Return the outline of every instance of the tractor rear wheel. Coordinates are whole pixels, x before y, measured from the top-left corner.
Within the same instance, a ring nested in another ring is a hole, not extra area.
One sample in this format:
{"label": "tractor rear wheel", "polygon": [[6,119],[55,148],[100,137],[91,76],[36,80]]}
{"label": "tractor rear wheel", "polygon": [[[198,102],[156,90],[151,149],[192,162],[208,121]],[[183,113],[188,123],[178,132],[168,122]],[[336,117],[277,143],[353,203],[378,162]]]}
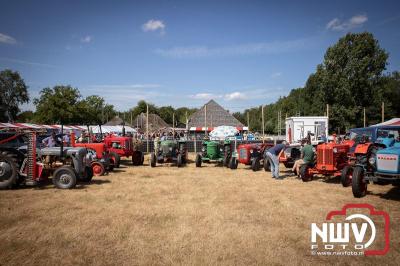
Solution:
{"label": "tractor rear wheel", "polygon": [[151,167],[156,167],[156,156],[154,152],[152,152],[150,156],[150,163]]}
{"label": "tractor rear wheel", "polygon": [[313,175],[309,173],[309,166],[307,164],[303,164],[300,168],[299,173],[300,171],[299,175],[303,182],[307,182],[312,180],[313,176]]}
{"label": "tractor rear wheel", "polygon": [[260,167],[260,160],[259,158],[255,158],[252,160],[252,164],[251,167],[253,171],[259,171]]}
{"label": "tractor rear wheel", "polygon": [[84,175],[79,178],[80,181],[85,182],[90,182],[92,179],[94,175],[93,169],[94,168],[86,166],[88,167],[85,167]]}
{"label": "tractor rear wheel", "polygon": [[103,164],[104,163],[98,162],[92,162],[91,166],[94,176],[103,176],[105,173],[105,168]]}
{"label": "tractor rear wheel", "polygon": [[263,164],[264,170],[270,172],[271,170],[270,161],[268,157],[265,157],[263,161]]}
{"label": "tractor rear wheel", "polygon": [[70,189],[75,187],[76,185],[77,179],[75,171],[71,166],[61,166],[60,168],[56,169],[53,175],[52,179],[53,183],[57,188],[62,189]]}
{"label": "tractor rear wheel", "polygon": [[144,163],[144,154],[145,153],[141,152],[141,158],[140,165],[143,165]]}
{"label": "tractor rear wheel", "polygon": [[360,198],[365,196],[367,191],[367,184],[364,179],[364,169],[361,167],[357,166],[353,168],[352,183],[352,188],[353,196],[357,198]]}
{"label": "tractor rear wheel", "polygon": [[202,158],[200,154],[197,154],[196,157],[195,161],[196,165],[196,167],[201,167],[202,163]]}
{"label": "tractor rear wheel", "polygon": [[232,157],[230,161],[229,168],[233,170],[236,169],[237,169],[238,165],[238,159],[237,161],[236,157]]}
{"label": "tractor rear wheel", "polygon": [[4,151],[0,153],[0,189],[9,188],[10,188],[15,184],[17,183],[18,177],[18,172],[17,159],[12,155],[14,154]]}
{"label": "tractor rear wheel", "polygon": [[182,154],[178,154],[177,159],[177,166],[180,167],[183,165],[183,159]]}
{"label": "tractor rear wheel", "polygon": [[114,167],[116,168],[119,168],[120,166],[120,158],[119,154],[118,154],[115,152],[111,152],[110,155],[110,160],[113,165],[114,163]]}
{"label": "tractor rear wheel", "polygon": [[231,147],[229,145],[225,145],[224,148],[224,152],[223,165],[227,167],[229,167],[229,165],[231,158]]}
{"label": "tractor rear wheel", "polygon": [[141,165],[142,157],[142,153],[141,151],[137,151],[137,150],[133,152],[132,159],[132,163],[134,166],[138,166]]}
{"label": "tractor rear wheel", "polygon": [[341,183],[343,187],[347,187],[351,185],[352,181],[353,169],[351,166],[346,166],[342,169],[341,174]]}

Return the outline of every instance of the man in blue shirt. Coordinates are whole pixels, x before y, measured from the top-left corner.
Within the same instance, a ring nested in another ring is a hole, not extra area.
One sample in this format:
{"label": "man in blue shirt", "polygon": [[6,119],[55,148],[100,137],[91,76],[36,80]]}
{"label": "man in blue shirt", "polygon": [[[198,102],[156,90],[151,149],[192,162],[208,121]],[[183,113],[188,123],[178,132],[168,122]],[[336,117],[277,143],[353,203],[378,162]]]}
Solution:
{"label": "man in blue shirt", "polygon": [[279,174],[279,156],[281,152],[283,152],[286,147],[286,142],[284,141],[280,144],[278,144],[272,147],[266,151],[266,158],[264,159],[268,159],[270,163],[272,176],[273,178],[280,179]]}

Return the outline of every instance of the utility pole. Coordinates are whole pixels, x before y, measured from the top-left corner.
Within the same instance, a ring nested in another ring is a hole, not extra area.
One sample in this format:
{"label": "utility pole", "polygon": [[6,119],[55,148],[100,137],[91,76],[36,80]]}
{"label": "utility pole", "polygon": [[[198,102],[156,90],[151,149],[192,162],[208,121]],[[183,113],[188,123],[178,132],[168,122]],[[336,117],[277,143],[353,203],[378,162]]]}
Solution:
{"label": "utility pole", "polygon": [[133,115],[131,110],[130,115],[130,125],[133,126]]}
{"label": "utility pole", "polygon": [[264,107],[262,104],[262,139],[263,137],[262,141],[264,144],[265,134],[264,136],[265,132],[264,127],[265,129],[264,122]]}
{"label": "utility pole", "polygon": [[173,132],[173,136],[175,136],[175,115],[173,112],[173,123],[172,128]]}
{"label": "utility pole", "polygon": [[247,123],[248,131],[250,131],[249,118],[249,112],[247,112]]}
{"label": "utility pole", "polygon": [[326,104],[326,115],[328,118],[329,120],[329,104]]}
{"label": "utility pole", "polygon": [[384,108],[384,102],[382,102],[382,124],[384,121],[384,110],[385,106]]}
{"label": "utility pole", "polygon": [[150,142],[149,137],[149,109],[148,104],[146,104],[147,108],[146,107],[147,111],[146,122],[146,127],[147,143],[147,153],[149,153],[149,140]]}
{"label": "utility pole", "polygon": [[364,123],[363,124],[365,129],[366,125],[366,109],[364,106],[363,111],[363,119]]}
{"label": "utility pole", "polygon": [[207,135],[207,105],[205,105],[205,135]]}
{"label": "utility pole", "polygon": [[186,130],[188,130],[188,115],[187,110],[185,116],[186,126]]}

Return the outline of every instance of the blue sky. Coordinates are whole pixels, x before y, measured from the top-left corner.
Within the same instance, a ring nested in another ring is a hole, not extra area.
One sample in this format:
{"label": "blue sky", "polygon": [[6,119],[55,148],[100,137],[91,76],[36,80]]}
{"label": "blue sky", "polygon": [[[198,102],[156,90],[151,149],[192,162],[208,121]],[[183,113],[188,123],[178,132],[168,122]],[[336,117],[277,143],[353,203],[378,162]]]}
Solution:
{"label": "blue sky", "polygon": [[[212,97],[230,111],[239,111],[253,106],[273,102],[280,96],[287,95],[291,89],[303,86],[309,76],[322,61],[327,48],[348,32],[370,31],[379,41],[381,46],[390,53],[388,71],[400,70],[400,1],[181,1],[36,1],[0,0],[1,7],[0,26],[0,69],[9,68],[19,71],[29,87],[30,95],[35,98],[43,87],[63,84],[78,87],[83,96],[94,94],[102,96],[118,110],[126,110],[142,99],[161,105],[199,107]],[[32,109],[34,105],[30,104],[23,109]]]}

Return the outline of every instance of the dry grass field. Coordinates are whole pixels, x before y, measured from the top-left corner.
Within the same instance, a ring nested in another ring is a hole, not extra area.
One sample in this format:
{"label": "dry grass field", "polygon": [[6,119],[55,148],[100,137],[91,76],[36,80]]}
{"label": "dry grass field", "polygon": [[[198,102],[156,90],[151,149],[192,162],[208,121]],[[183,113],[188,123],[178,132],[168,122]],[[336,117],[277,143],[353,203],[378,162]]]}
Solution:
{"label": "dry grass field", "polygon": [[[361,199],[354,199],[350,188],[344,188],[336,182],[320,180],[304,183],[292,177],[281,180],[274,180],[264,171],[254,172],[241,165],[236,171],[208,164],[197,170],[192,162],[184,169],[166,165],[151,169],[148,165],[141,167],[123,166],[115,172],[72,190],[57,190],[51,185],[35,188],[0,191],[0,265],[163,265],[244,265],[343,264],[397,265],[400,258],[400,190],[391,186],[369,186],[370,195]],[[382,257],[334,257],[312,256],[310,252],[310,223],[322,222],[329,211],[339,209],[346,203],[371,203],[378,209],[387,211],[391,217],[391,248],[389,253]]]}

